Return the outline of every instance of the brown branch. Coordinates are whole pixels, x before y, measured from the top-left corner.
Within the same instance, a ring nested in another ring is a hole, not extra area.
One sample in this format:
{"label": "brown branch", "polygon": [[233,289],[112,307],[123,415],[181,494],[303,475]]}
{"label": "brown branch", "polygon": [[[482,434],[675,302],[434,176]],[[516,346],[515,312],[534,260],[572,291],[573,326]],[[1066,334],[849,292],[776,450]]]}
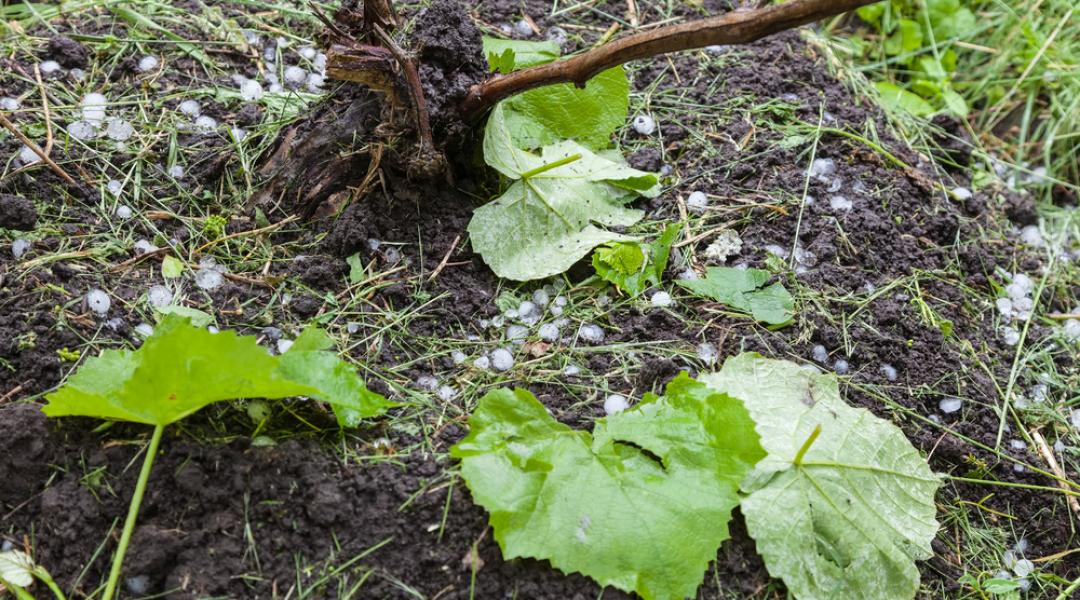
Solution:
{"label": "brown branch", "polygon": [[530,89],[558,83],[573,83],[580,87],[600,72],[627,62],[673,52],[695,49],[713,45],[746,44],[772,34],[843,13],[878,0],[792,0],[788,2],[750,10],[739,9],[721,15],[633,34],[567,59],[521,70],[507,75],[497,75],[473,86],[461,107],[461,114],[466,121],[474,120],[499,101]]}

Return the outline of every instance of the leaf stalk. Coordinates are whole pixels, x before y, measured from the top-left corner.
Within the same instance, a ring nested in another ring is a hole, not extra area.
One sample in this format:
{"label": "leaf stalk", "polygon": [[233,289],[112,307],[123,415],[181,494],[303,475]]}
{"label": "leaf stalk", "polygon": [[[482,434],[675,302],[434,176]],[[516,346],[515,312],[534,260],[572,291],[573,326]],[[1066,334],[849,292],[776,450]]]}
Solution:
{"label": "leaf stalk", "polygon": [[818,424],[798,451],[794,459],[793,464],[797,467],[801,467],[805,455],[821,433],[822,429],[821,424]]}

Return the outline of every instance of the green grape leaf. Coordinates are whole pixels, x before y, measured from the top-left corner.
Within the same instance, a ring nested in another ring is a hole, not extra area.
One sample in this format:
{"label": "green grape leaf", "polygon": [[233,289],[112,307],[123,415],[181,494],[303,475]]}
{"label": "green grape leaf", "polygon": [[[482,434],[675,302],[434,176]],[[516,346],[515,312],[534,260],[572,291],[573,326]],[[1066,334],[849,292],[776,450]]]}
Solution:
{"label": "green grape leaf", "polygon": [[561,50],[558,44],[552,41],[525,41],[504,39],[485,36],[482,39],[482,49],[491,69],[504,74],[509,73],[514,70],[551,62],[559,58]]}
{"label": "green grape leaf", "polygon": [[282,398],[296,396],[310,396],[331,404],[341,425],[354,425],[360,417],[375,417],[396,404],[368,390],[349,365],[327,350],[333,345],[324,332],[313,328],[305,331],[284,355],[274,356],[257,344],[254,336],[240,336],[229,330],[214,333],[194,325],[179,315],[167,314],[138,350],[108,350],[90,359],[58,390],[46,396],[48,403],[42,410],[49,416],[86,416],[156,425],[171,424],[215,402],[239,398]]}
{"label": "green grape leaf", "polygon": [[601,227],[629,226],[641,219],[644,213],[624,206],[638,195],[656,196],[659,187],[656,175],[629,168],[621,159],[608,153],[598,154],[573,141],[565,141],[543,147],[539,154],[519,148],[513,141],[506,118],[505,104],[500,104],[494,109],[485,131],[484,150],[486,160],[494,168],[514,181],[499,198],[475,210],[468,229],[473,247],[498,276],[516,280],[538,279],[563,272],[601,243],[631,239]]}
{"label": "green grape leaf", "polygon": [[711,267],[707,269],[705,278],[697,280],[679,280],[678,284],[698,296],[705,297],[724,304],[736,310],[750,314],[756,320],[775,326],[781,326],[790,322],[795,315],[794,301],[790,293],[778,282],[770,285],[766,285],[772,275],[769,271],[758,269],[741,269],[726,267]]}
{"label": "green grape leaf", "polygon": [[170,279],[179,277],[183,274],[184,268],[184,264],[178,259],[170,255],[164,255],[161,267],[162,276],[167,279]]}
{"label": "green grape leaf", "polygon": [[571,139],[594,151],[611,146],[611,134],[625,124],[628,116],[629,96],[629,82],[623,67],[615,67],[599,74],[588,82],[584,88],[578,88],[571,84],[557,84],[528,91],[504,101],[510,113],[515,143],[521,148],[534,149],[566,139]]}
{"label": "green grape leaf", "polygon": [[598,276],[605,280],[614,284],[632,297],[638,296],[649,287],[660,283],[669,258],[670,249],[681,228],[680,224],[670,224],[655,242],[647,244],[632,242],[617,242],[599,247],[593,253],[592,262]]}
{"label": "green grape leaf", "polygon": [[[901,19],[896,30],[886,39],[884,46],[886,54],[890,56],[905,55],[914,52],[922,47],[923,35],[920,25],[915,21],[908,19]],[[909,63],[910,59],[904,62]]]}
{"label": "green grape leaf", "polygon": [[475,501],[489,512],[494,535],[506,559],[529,557],[548,560],[561,571],[581,573],[604,585],[639,594],[642,598],[672,600],[693,596],[720,544],[729,537],[727,524],[738,501],[737,488],[743,477],[763,455],[749,417],[739,400],[712,391],[683,374],[669,384],[663,397],[649,395],[635,408],[598,420],[593,433],[574,430],[556,421],[532,394],[523,390],[496,390],[483,397],[469,420],[470,434],[450,450],[461,462],[461,471]]}
{"label": "green grape leaf", "polygon": [[906,112],[919,117],[924,117],[933,113],[934,109],[927,101],[917,95],[889,82],[880,81],[873,84],[879,93],[882,105],[888,110]]}
{"label": "green grape leaf", "polygon": [[721,371],[700,378],[713,389],[744,401],[767,454],[743,484],[742,514],[771,575],[782,579],[797,599],[870,598],[877,600],[906,600],[914,597],[919,587],[919,572],[914,562],[932,557],[931,543],[938,529],[934,499],[941,482],[898,428],[864,409],[850,407],[842,401],[836,376],[817,374],[791,362],[765,359],[755,354],[743,354],[726,361]]}

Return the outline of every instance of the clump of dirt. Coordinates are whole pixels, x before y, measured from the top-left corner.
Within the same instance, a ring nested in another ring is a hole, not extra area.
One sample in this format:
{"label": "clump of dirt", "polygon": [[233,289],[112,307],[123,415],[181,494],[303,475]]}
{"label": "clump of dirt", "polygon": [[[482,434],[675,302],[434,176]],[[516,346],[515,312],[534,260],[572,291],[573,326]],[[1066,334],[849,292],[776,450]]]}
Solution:
{"label": "clump of dirt", "polygon": [[23,231],[30,231],[35,228],[38,214],[35,207],[29,199],[11,194],[0,194],[0,228],[4,228]]}
{"label": "clump of dirt", "polygon": [[89,49],[78,42],[68,37],[61,35],[54,35],[49,39],[48,50],[48,57],[56,61],[66,68],[84,68],[88,65]]}
{"label": "clump of dirt", "polygon": [[487,76],[487,62],[481,51],[481,34],[461,3],[455,0],[438,0],[417,15],[410,43],[419,49],[419,72],[425,98],[435,132],[443,140],[460,140],[469,128],[462,123],[458,114],[458,107],[465,98],[470,87]]}

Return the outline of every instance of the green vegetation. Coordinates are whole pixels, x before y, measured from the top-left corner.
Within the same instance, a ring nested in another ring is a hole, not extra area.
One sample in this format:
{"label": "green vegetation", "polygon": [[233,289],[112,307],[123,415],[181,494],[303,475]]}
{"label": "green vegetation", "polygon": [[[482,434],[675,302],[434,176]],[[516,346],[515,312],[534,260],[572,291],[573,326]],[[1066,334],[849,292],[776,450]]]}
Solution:
{"label": "green vegetation", "polygon": [[795,314],[794,299],[782,283],[778,282],[766,285],[773,275],[769,271],[760,269],[743,269],[724,267],[708,267],[705,278],[694,280],[681,280],[677,283],[698,296],[720,302],[736,310],[749,314],[756,320],[761,321],[773,326],[782,326],[791,322]]}
{"label": "green vegetation", "polygon": [[592,264],[600,278],[613,284],[632,297],[636,297],[652,286],[660,285],[664,271],[667,266],[671,247],[682,228],[679,224],[673,224],[666,227],[660,237],[653,243],[623,242],[613,242],[597,248],[593,253]]}

